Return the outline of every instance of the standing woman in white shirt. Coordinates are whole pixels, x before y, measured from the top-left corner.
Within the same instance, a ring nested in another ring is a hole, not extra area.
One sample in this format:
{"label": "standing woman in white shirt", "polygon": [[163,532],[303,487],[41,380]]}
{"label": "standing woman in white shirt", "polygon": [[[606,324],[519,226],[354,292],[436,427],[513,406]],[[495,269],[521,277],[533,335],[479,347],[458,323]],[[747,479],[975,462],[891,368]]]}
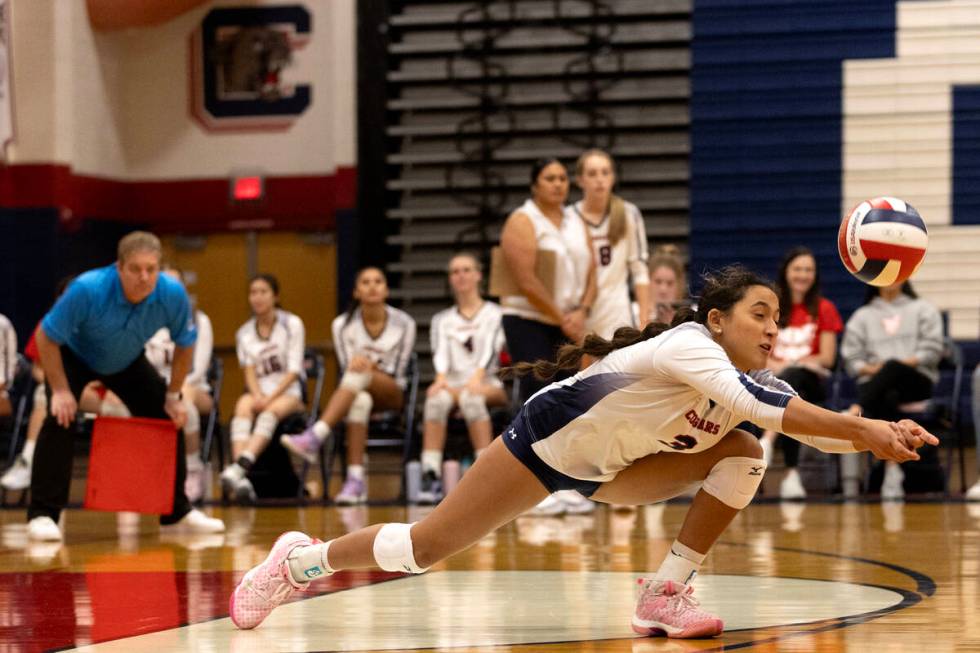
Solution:
{"label": "standing woman in white shirt", "polygon": [[255,461],[268,445],[277,426],[283,418],[303,409],[301,383],[304,378],[303,363],[305,344],[305,326],[299,317],[279,307],[279,283],[272,274],[259,274],[249,283],[249,302],[254,315],[236,333],[237,356],[245,377],[246,393],[239,398],[231,424],[231,440],[234,462],[222,471],[221,479],[224,492],[243,502],[256,500],[255,490],[246,475]]}
{"label": "standing woman in white shirt", "polygon": [[[596,294],[595,267],[590,236],[583,222],[564,210],[569,188],[568,172],[561,162],[554,158],[538,160],[531,169],[531,197],[507,218],[501,234],[501,246],[506,264],[520,291],[519,295],[501,297],[504,330],[511,361],[516,362],[551,359],[562,344],[581,341],[585,334],[586,325]],[[553,251],[556,265],[553,294],[534,272],[539,252]],[[526,400],[545,385],[540,379],[522,379],[520,390],[521,400]]]}
{"label": "standing woman in white shirt", "polygon": [[441,470],[448,416],[457,405],[467,426],[476,458],[484,452],[492,440],[492,427],[488,407],[507,405],[507,396],[496,374],[504,341],[499,304],[482,299],[480,294],[481,264],[472,253],[459,253],[451,258],[448,265],[449,282],[455,299],[454,305],[436,314],[432,319],[430,333],[436,378],[427,390],[424,406],[423,444],[421,453],[422,479],[419,501],[423,503],[436,503],[442,498]]}
{"label": "standing woman in white shirt", "polygon": [[[185,492],[192,503],[199,501],[204,495],[205,469],[200,453],[201,415],[209,413],[214,403],[206,378],[213,351],[213,329],[209,317],[197,308],[191,296],[195,325],[199,336],[195,343],[191,370],[185,378],[181,393],[187,416],[184,427],[187,473],[185,484]],[[172,369],[173,355],[175,347],[168,328],[163,327],[145,344],[145,355],[163,379],[169,382]],[[163,265],[163,272],[187,286],[181,271],[169,265]]]}
{"label": "standing woman in white shirt", "polygon": [[[613,158],[603,150],[591,149],[581,155],[576,164],[576,182],[583,194],[583,199],[567,208],[587,224],[592,240],[596,265],[597,294],[586,324],[586,332],[595,333],[608,339],[619,326],[645,326],[649,308],[647,257],[647,240],[643,218],[638,208],[613,193],[616,179]],[[635,325],[631,311],[630,288],[631,281],[642,321]]]}
{"label": "standing woman in white shirt", "polygon": [[398,410],[402,408],[407,380],[407,368],[415,344],[416,328],[414,320],[406,313],[385,303],[389,295],[386,277],[378,267],[368,267],[361,270],[356,277],[353,301],[348,311],[334,319],[332,326],[333,344],[342,375],[338,387],[331,397],[319,420],[300,434],[282,436],[281,442],[288,450],[312,464],[335,426],[342,420],[346,420],[347,476],[340,492],[334,499],[337,504],[350,505],[367,501],[367,485],[365,471],[365,454],[368,424],[372,410]]}
{"label": "standing woman in white shirt", "polygon": [[590,334],[581,346],[564,346],[556,363],[518,366],[549,378],[559,369],[577,370],[585,353],[599,360],[564,381],[552,383],[526,403],[508,429],[477,460],[452,493],[418,523],[377,524],[322,543],[296,531],[282,534],[263,563],[246,573],[231,597],[230,617],[239,628],[255,628],[274,608],[315,579],[342,569],[374,568],[418,574],[509,522],[557,489],[574,489],[604,503],[647,504],[677,496],[693,483],[702,483],[670,552],[652,578],[642,578],[631,626],[637,633],[687,638],[715,636],[724,629],[721,619],[699,608],[691,585],[710,547],[755,494],[766,469],[756,437],[735,427],[745,420],[793,434],[809,445],[836,452],[870,450],[881,458],[903,461],[919,458],[914,449],[939,440],[909,420],[893,423],[829,411],[797,398],[790,387],[763,369],[776,336],[780,302],[769,284],[744,268],[734,267],[706,279],[697,312],[685,311],[671,330],[653,322],[642,331],[623,326],[611,342]]}

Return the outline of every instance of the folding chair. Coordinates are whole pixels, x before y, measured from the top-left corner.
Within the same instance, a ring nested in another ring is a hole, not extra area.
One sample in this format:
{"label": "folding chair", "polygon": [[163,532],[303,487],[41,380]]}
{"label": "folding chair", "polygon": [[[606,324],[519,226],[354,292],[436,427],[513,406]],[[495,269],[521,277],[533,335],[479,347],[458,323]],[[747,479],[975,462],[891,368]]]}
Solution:
{"label": "folding chair", "polygon": [[[18,354],[14,377],[8,389],[8,395],[11,401],[12,413],[9,419],[10,428],[8,438],[8,453],[4,470],[13,465],[21,448],[21,442],[26,436],[26,429],[33,403],[33,396],[37,385],[32,373],[32,364],[24,355]],[[0,487],[0,504],[6,504],[6,490]],[[22,493],[21,503],[26,499],[26,491]]]}
{"label": "folding chair", "polygon": [[[324,356],[313,348],[307,348],[304,353],[304,369],[306,380],[302,385],[303,399],[308,411],[303,414],[299,414],[293,419],[292,428],[282,432],[296,432],[312,426],[318,419],[320,412],[320,406],[325,379],[325,361]],[[301,466],[299,476],[299,485],[297,499],[301,501],[305,499],[305,481],[310,465],[304,461]],[[309,387],[312,382],[312,391]]]}
{"label": "folding chair", "polygon": [[[401,487],[398,499],[403,499],[406,493],[404,469],[418,440],[416,432],[416,406],[419,382],[418,357],[413,351],[406,372],[407,379],[402,410],[396,411],[383,411],[372,414],[368,424],[367,449],[384,447],[389,448],[399,447],[402,453],[400,464]],[[328,493],[334,458],[340,454],[342,471],[346,471],[344,426],[342,422],[334,429],[321,457],[321,474],[324,491],[324,501],[328,500]]]}
{"label": "folding chair", "polygon": [[210,459],[212,446],[217,445],[218,451],[219,464],[222,468],[228,463],[226,458],[228,454],[221,431],[219,407],[224,377],[223,362],[219,357],[212,356],[206,376],[212,398],[212,407],[208,414],[200,452],[202,460],[206,466]]}
{"label": "folding chair", "polygon": [[933,389],[932,395],[929,399],[900,407],[903,411],[903,417],[914,420],[939,438],[941,447],[947,447],[943,484],[945,496],[949,494],[949,479],[953,464],[954,446],[958,452],[961,492],[966,492],[964,444],[959,421],[959,408],[963,386],[964,362],[962,349],[948,334],[944,339],[943,355],[939,364],[940,377]]}
{"label": "folding chair", "polygon": [[33,403],[33,396],[36,386],[32,373],[32,364],[24,355],[18,354],[14,377],[8,391],[12,407],[12,413],[10,417],[10,425],[7,461],[8,468],[14,462],[20,449],[22,433],[26,434],[26,426],[29,416],[29,409]]}

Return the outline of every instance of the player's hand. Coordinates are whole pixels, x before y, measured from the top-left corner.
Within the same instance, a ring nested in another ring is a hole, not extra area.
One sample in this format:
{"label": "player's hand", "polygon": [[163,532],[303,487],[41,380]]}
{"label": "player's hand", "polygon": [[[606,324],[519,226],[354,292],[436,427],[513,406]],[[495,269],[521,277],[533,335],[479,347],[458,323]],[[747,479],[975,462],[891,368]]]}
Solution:
{"label": "player's hand", "polygon": [[253,409],[260,412],[264,410],[267,406],[269,402],[268,397],[263,394],[259,394],[253,397],[252,405]]}
{"label": "player's hand", "polygon": [[926,445],[938,446],[939,442],[938,438],[910,419],[904,419],[897,422],[890,423],[893,429],[902,439],[905,445],[910,449],[914,450]]}
{"label": "player's hand", "polygon": [[864,420],[864,432],[861,437],[861,441],[877,458],[901,463],[912,460],[918,460],[919,456],[914,449],[906,445],[905,437],[898,428],[894,427],[892,423],[881,420],[870,420]]}
{"label": "player's hand", "polygon": [[78,406],[75,398],[70,390],[65,389],[63,390],[53,390],[51,398],[50,413],[56,420],[58,424],[64,428],[69,428],[75,418]]}
{"label": "player's hand", "polygon": [[363,373],[372,371],[374,366],[370,359],[361,355],[356,355],[352,357],[348,367],[352,372]]}
{"label": "player's hand", "polygon": [[182,428],[186,420],[186,408],[181,399],[169,397],[165,399],[164,410],[177,428]]}
{"label": "player's hand", "polygon": [[585,313],[582,309],[577,309],[564,314],[560,326],[562,331],[572,342],[577,343],[581,342],[585,334]]}
{"label": "player's hand", "polygon": [[447,388],[448,384],[443,380],[439,380],[432,383],[427,389],[426,394],[427,398],[430,398],[434,396],[442,390]]}

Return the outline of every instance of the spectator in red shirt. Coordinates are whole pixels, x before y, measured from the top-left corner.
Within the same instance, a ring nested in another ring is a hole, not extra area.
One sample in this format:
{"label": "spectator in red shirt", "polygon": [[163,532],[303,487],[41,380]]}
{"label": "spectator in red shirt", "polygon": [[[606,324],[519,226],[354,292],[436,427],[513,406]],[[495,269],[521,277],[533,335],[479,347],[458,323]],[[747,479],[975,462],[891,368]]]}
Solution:
{"label": "spectator in red shirt", "polygon": [[[825,380],[829,377],[837,356],[837,334],[843,330],[843,323],[835,305],[821,295],[818,270],[815,257],[809,249],[801,246],[790,249],[784,257],[776,281],[776,289],[780,304],[779,330],[776,343],[769,358],[768,368],[792,386],[804,400],[819,404],[826,399]],[[784,436],[781,440],[787,471],[780,485],[780,499],[803,499],[806,494],[798,472],[799,442]],[[777,433],[766,429],[761,441],[767,463],[771,460]]]}

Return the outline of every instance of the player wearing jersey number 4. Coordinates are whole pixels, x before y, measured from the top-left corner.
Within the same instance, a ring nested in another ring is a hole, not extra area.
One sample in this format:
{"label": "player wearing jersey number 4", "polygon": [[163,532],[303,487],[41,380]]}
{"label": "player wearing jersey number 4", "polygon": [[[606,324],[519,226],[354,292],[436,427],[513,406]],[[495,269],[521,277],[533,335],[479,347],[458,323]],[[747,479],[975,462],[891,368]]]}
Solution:
{"label": "player wearing jersey number 4", "polygon": [[709,549],[739,511],[751,501],[766,469],[757,440],[735,426],[746,419],[829,452],[870,451],[883,460],[917,460],[916,448],[939,441],[912,421],[889,422],[830,412],[798,398],[788,386],[763,370],[777,333],[779,302],[769,283],[743,268],[732,267],[706,279],[697,312],[685,311],[675,318],[674,329],[655,323],[640,331],[624,326],[611,341],[589,335],[582,346],[569,345],[560,350],[557,363],[520,364],[516,371],[549,377],[561,369],[576,369],[585,353],[599,360],[570,378],[550,384],[527,401],[507,431],[487,449],[448,497],[420,522],[376,524],[321,544],[297,532],[281,537],[265,562],[248,572],[231,596],[231,618],[239,628],[255,628],[276,606],[314,578],[343,569],[375,568],[416,573],[467,547],[558,489],[574,489],[598,501],[620,504],[646,504],[674,497],[694,482],[702,485],[665,560],[651,578],[642,579],[631,627],[638,633],[685,638],[715,636],[723,630],[722,620],[698,607],[692,584]]}

